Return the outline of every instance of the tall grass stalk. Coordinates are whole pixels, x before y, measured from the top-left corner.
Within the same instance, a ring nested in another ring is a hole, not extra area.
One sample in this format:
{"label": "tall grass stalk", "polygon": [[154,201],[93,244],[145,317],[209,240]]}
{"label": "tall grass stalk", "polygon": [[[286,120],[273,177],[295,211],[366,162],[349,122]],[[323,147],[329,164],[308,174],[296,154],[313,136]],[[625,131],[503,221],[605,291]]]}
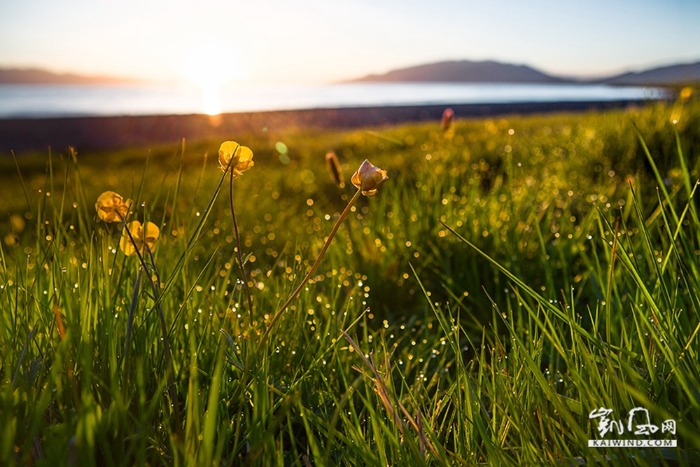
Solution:
{"label": "tall grass stalk", "polygon": [[350,211],[352,207],[360,195],[362,190],[358,189],[346,206],[333,226],[312,266],[300,283],[272,317],[261,337],[258,345],[257,352],[264,344],[269,334],[286,309],[298,295],[318,268],[335,235]]}

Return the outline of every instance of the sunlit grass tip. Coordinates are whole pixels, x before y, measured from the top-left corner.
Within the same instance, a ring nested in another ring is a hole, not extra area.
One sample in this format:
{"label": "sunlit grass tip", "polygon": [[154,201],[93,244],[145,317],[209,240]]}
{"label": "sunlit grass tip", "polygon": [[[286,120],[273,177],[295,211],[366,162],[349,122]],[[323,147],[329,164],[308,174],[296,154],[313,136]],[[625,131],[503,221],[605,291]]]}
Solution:
{"label": "sunlit grass tip", "polygon": [[345,187],[345,183],[344,176],[341,165],[334,151],[330,151],[325,155],[326,164],[332,183],[339,187],[341,189]]}
{"label": "sunlit grass tip", "polygon": [[443,131],[447,132],[452,128],[454,121],[454,111],[450,108],[446,108],[443,112],[441,120],[441,127]]}

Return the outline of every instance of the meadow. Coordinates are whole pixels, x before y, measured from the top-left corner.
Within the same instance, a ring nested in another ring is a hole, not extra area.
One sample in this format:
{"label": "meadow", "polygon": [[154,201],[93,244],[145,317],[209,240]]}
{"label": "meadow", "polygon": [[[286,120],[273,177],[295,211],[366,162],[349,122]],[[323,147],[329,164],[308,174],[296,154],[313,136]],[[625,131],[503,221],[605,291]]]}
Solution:
{"label": "meadow", "polygon": [[[219,141],[190,141],[164,146],[85,154],[78,148],[2,157],[0,161],[0,426],[0,465],[300,465],[697,465],[700,461],[700,233],[696,190],[700,174],[700,102],[687,95],[680,100],[615,111],[458,120],[446,131],[437,122],[342,131],[270,130],[229,137],[253,151],[255,165],[233,180],[218,166]],[[140,255],[126,255],[120,245],[126,232],[121,222],[105,222],[96,214],[96,199],[109,189],[133,201],[125,220],[154,223],[161,235]],[[340,216],[357,191],[349,179],[365,159],[386,170],[389,178],[372,197],[359,196],[341,222]],[[589,439],[676,440],[678,447],[589,447]],[[285,310],[281,307],[308,273],[335,225],[339,228],[319,266]],[[653,433],[634,433],[627,414],[634,408],[646,408]],[[336,154],[345,177],[342,189],[330,178],[324,157],[330,150]],[[613,423],[600,432],[603,408]],[[240,251],[233,223],[232,204],[240,237]]]}

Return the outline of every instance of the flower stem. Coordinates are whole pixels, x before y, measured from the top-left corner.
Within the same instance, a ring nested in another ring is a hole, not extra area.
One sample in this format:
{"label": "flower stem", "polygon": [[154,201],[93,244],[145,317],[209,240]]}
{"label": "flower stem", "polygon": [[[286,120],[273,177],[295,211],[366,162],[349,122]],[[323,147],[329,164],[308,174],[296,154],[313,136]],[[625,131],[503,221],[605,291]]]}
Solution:
{"label": "flower stem", "polygon": [[312,267],[299,285],[275,314],[271,320],[267,328],[263,334],[258,345],[256,352],[259,351],[272,329],[283,313],[300,292],[315,272],[332,241],[340,226],[351,210],[351,209],[361,192],[359,188],[354,196],[350,200],[333,227]]}
{"label": "flower stem", "polygon": [[248,303],[248,308],[250,320],[250,324],[252,325],[252,316],[253,310],[252,299],[249,287],[247,276],[243,262],[240,237],[238,226],[234,208],[233,195],[233,186],[234,172],[231,168],[230,175],[229,199],[237,247],[236,250],[238,263],[240,268]]}
{"label": "flower stem", "polygon": [[[138,298],[138,294],[140,287],[141,279],[144,271],[143,267],[140,267],[136,280],[134,284],[134,288],[130,305],[128,316],[127,327],[125,339],[124,356],[124,360],[127,365],[129,360],[130,340],[133,324],[134,314],[136,307],[136,303]],[[126,373],[129,374],[128,370]]]}
{"label": "flower stem", "polygon": [[[145,272],[149,274],[149,279],[153,292],[153,297],[160,319],[161,329],[163,336],[164,353],[167,367],[169,392],[175,418],[175,427],[178,437],[182,438],[182,428],[181,417],[174,377],[174,369],[172,365],[172,357],[168,337],[168,333],[164,314],[160,304],[160,298],[158,288],[151,277],[145,260],[128,226],[124,217],[118,213],[124,228],[129,238],[133,245],[141,266]],[[144,247],[151,253],[148,245],[144,244]],[[153,261],[152,254],[150,259]]]}

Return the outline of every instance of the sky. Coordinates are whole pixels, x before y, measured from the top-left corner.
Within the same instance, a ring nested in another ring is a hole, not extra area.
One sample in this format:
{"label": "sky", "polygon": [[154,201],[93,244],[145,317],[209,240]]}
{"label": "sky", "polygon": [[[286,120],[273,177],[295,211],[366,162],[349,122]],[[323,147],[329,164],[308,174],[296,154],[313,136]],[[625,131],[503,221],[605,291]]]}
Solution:
{"label": "sky", "polygon": [[74,73],[200,83],[328,83],[415,65],[447,60],[490,60],[529,65],[553,75],[587,77],[608,75],[670,64],[700,61],[700,0],[381,0],[196,0],[0,0],[0,67],[35,67],[61,73]]}

